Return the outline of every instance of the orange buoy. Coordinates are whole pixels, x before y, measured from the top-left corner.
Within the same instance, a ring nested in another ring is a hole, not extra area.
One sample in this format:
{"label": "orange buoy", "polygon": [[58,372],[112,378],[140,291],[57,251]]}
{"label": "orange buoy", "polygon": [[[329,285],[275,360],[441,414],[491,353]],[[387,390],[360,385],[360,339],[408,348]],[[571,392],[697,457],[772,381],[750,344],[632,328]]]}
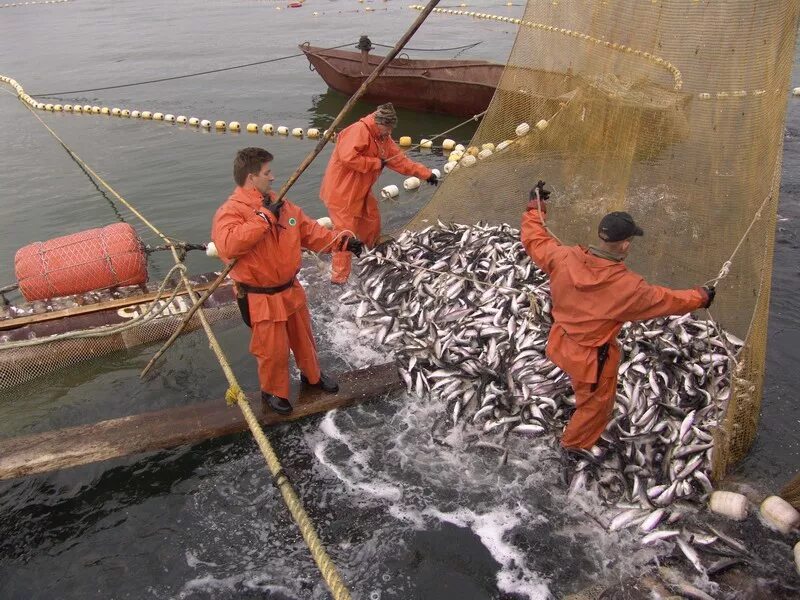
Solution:
{"label": "orange buoy", "polygon": [[118,223],[56,238],[45,242],[34,242],[18,250],[15,256],[15,271],[20,290],[27,301],[37,300],[69,295],[118,286],[143,284],[147,281],[147,258],[142,244],[132,226],[126,223]]}

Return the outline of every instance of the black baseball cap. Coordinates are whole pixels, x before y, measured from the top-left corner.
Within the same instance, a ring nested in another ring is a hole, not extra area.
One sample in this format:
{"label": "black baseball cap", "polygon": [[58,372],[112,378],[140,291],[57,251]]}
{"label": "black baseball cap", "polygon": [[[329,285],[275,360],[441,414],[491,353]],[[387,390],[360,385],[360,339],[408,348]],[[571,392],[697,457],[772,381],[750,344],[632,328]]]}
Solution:
{"label": "black baseball cap", "polygon": [[598,230],[598,234],[601,239],[608,242],[614,242],[626,240],[634,236],[643,236],[644,232],[640,227],[636,225],[631,215],[627,212],[615,211],[604,216],[599,225]]}

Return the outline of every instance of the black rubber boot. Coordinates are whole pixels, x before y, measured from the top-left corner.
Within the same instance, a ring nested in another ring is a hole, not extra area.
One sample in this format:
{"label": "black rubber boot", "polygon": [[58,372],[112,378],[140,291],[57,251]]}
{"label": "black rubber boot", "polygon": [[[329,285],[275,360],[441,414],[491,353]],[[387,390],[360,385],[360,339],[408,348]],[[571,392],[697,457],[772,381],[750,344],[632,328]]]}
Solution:
{"label": "black rubber boot", "polygon": [[262,392],[262,412],[266,414],[268,408],[281,415],[290,415],[293,409],[291,404],[287,400],[265,392]]}
{"label": "black rubber boot", "polygon": [[577,465],[580,458],[580,449],[566,448],[559,446],[560,470],[561,479],[563,484],[568,487],[574,474],[575,474]]}
{"label": "black rubber boot", "polygon": [[308,379],[301,372],[301,382],[306,385],[319,388],[328,393],[337,393],[339,390],[339,386],[337,381],[331,377],[326,376],[325,374],[321,372],[319,382],[313,384],[309,383]]}

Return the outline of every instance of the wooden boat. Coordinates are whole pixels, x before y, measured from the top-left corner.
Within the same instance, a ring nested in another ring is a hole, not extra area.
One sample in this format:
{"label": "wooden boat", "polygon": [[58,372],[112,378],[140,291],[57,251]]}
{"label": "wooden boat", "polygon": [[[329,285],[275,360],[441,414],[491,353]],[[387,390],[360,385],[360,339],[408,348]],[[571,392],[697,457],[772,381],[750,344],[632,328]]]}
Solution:
{"label": "wooden boat", "polygon": [[[162,309],[159,315],[125,331],[96,338],[61,339],[30,346],[12,347],[13,342],[46,338],[59,334],[74,332],[91,332],[109,326],[125,324],[142,314],[158,296],[156,283],[148,286],[128,286],[78,295],[7,306],[0,308],[0,389],[9,388],[34,379],[49,372],[112,352],[167,339],[179,324],[192,305],[184,289],[169,303],[162,299],[156,309]],[[239,315],[231,280],[225,280],[204,303],[210,323]],[[195,290],[202,294],[216,278],[218,273],[208,273],[189,278]],[[193,317],[185,331],[190,331],[200,326],[199,318]],[[161,293],[161,298],[168,298],[170,293]]]}
{"label": "wooden boat", "polygon": [[[441,113],[458,116],[472,116],[485,110],[489,105],[505,65],[479,60],[414,60],[406,58],[395,58],[371,85],[362,99],[367,102],[375,103],[392,102],[395,106],[423,112]],[[384,58],[369,54],[369,50],[355,51],[325,49],[305,43],[299,46],[309,61],[311,69],[315,70],[331,88],[350,97]]]}
{"label": "wooden boat", "polygon": [[[570,71],[556,72],[478,60],[415,60],[396,57],[370,86],[362,99],[372,103],[392,102],[396,106],[418,111],[440,113],[458,116],[472,116],[486,110],[497,91],[496,108],[510,122],[535,122],[539,119],[549,119],[569,103],[583,116],[584,109],[605,111],[608,104],[626,109],[635,118],[643,117],[664,131],[665,143],[683,137],[686,132],[684,112],[692,96],[646,80],[623,81],[611,73],[595,76],[583,76]],[[351,96],[384,58],[370,53],[370,40],[362,38],[357,51],[313,47],[307,42],[299,46],[309,61],[310,65],[332,89]],[[501,86],[501,75],[507,70]]]}

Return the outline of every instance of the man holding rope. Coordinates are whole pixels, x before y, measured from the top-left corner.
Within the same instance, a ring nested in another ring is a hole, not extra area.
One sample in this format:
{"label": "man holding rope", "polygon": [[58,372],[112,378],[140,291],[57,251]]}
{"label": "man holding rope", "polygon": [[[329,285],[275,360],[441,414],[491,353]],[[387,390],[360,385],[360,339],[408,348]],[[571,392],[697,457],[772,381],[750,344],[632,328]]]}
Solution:
{"label": "man holding rope", "polygon": [[[404,175],[417,177],[433,185],[438,185],[438,178],[427,167],[408,158],[392,139],[390,134],[397,123],[397,116],[391,102],[378,106],[376,111],[344,129],[338,135],[335,148],[326,170],[320,190],[320,197],[327,208],[336,230],[353,232],[370,248],[377,243],[381,229],[381,218],[377,201],[371,190],[385,166]],[[351,254],[346,251],[333,251],[331,281],[335,284],[347,283],[351,268]]]}
{"label": "man holding rope", "polygon": [[338,382],[320,371],[305,293],[296,276],[300,269],[302,247],[315,252],[345,251],[360,255],[364,246],[355,236],[342,233],[334,234],[306,215],[299,207],[288,201],[274,202],[275,194],[270,190],[274,178],[270,167],[273,156],[266,149],[250,147],[239,151],[235,157],[233,171],[236,187],[230,197],[217,211],[213,219],[211,236],[222,260],[238,259],[230,274],[236,285],[238,302],[244,321],[252,330],[250,351],[257,359],[263,411],[269,408],[282,415],[291,413],[292,407],[288,400],[290,388],[288,362],[290,348],[301,373],[301,382],[331,393],[338,392]]}
{"label": "man holding rope", "polygon": [[576,397],[576,409],[563,433],[561,444],[566,450],[589,449],[597,442],[611,418],[616,394],[620,352],[616,338],[624,322],[648,319],[675,314],[683,314],[711,304],[715,295],[715,287],[709,286],[679,290],[648,284],[643,278],[626,267],[624,261],[630,251],[633,238],[644,234],[627,212],[612,212],[603,217],[598,228],[599,244],[590,246],[563,246],[554,238],[545,225],[546,202],[550,194],[542,180],[530,192],[528,206],[521,223],[521,240],[532,261],[550,277],[553,322],[546,348],[547,357],[569,375]]}

